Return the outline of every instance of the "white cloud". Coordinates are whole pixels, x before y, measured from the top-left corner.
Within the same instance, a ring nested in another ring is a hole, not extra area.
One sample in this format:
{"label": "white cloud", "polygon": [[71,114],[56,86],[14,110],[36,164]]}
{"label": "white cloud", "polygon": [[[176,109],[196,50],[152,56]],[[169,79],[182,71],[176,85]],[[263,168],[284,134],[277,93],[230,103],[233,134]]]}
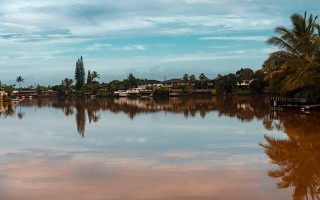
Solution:
{"label": "white cloud", "polygon": [[119,51],[132,51],[137,50],[142,51],[146,50],[146,47],[143,45],[126,45],[128,46],[118,47],[113,47],[108,50]]}
{"label": "white cloud", "polygon": [[197,39],[202,40],[230,40],[247,41],[265,41],[269,38],[266,36],[212,36],[210,37],[200,37]]}
{"label": "white cloud", "polygon": [[[4,14],[1,17],[2,24],[6,25],[6,29],[10,32],[17,33],[24,35],[30,35],[50,29],[55,30],[63,28],[69,30],[69,34],[80,36],[94,35],[94,36],[126,34],[127,30],[137,34],[177,34],[200,33],[206,33],[214,31],[233,30],[260,29],[265,29],[273,25],[278,18],[269,14],[264,15],[252,12],[234,12],[245,6],[233,1],[232,10],[228,2],[220,1],[197,0],[161,1],[144,2],[143,7],[141,2],[120,1],[115,2],[93,1],[89,2],[83,1],[70,1],[66,2],[46,1],[14,1],[16,2],[7,1],[1,9]],[[248,8],[244,10],[250,10],[250,3]],[[226,6],[220,7],[221,3]]]}
{"label": "white cloud", "polygon": [[88,52],[89,51],[104,50],[109,48],[113,46],[110,44],[104,44],[98,43],[94,43],[94,44],[87,47],[85,48]]}
{"label": "white cloud", "polygon": [[[6,76],[22,72],[34,74],[57,70],[57,74],[69,67],[73,69],[75,60],[82,54],[89,61],[95,61],[89,65],[94,67],[101,73],[122,72],[129,69],[149,69],[155,66],[165,67],[167,73],[172,73],[170,69],[178,65],[185,66],[214,65],[219,61],[222,66],[232,60],[234,67],[238,65],[240,59],[248,58],[255,61],[256,66],[263,62],[263,57],[274,50],[263,47],[265,41],[272,32],[273,27],[280,25],[288,25],[290,14],[288,10],[289,1],[278,2],[223,0],[165,0],[133,1],[119,0],[115,1],[95,0],[70,0],[66,1],[44,0],[0,0],[0,46],[5,47],[0,49],[1,58],[0,62],[1,76]],[[292,8],[307,10],[309,5],[315,5],[311,0],[297,2]],[[250,46],[247,41],[255,41],[256,46]],[[257,53],[251,50],[256,49]]]}

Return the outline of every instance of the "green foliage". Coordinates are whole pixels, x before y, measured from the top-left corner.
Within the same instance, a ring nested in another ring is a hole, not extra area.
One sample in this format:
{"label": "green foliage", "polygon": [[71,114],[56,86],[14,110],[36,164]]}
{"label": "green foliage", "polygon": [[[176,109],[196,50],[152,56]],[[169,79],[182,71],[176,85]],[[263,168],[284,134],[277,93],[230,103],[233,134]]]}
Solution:
{"label": "green foliage", "polygon": [[100,79],[100,75],[95,71],[93,71],[91,75],[91,79],[93,83],[98,82],[94,79]]}
{"label": "green foliage", "polygon": [[154,96],[162,97],[166,97],[169,96],[170,89],[165,87],[159,87],[161,88],[157,88],[154,92]]}
{"label": "green foliage", "polygon": [[75,76],[75,88],[78,90],[80,90],[83,86],[85,82],[85,73],[84,64],[82,56],[76,61]]}
{"label": "green foliage", "polygon": [[53,85],[55,86],[51,86],[51,90],[52,90],[58,93],[59,95],[64,94],[64,86],[62,85]]}
{"label": "green foliage", "polygon": [[1,87],[1,89],[7,93],[9,97],[11,95],[14,90],[14,87],[13,86],[9,86],[5,84],[2,84]]}
{"label": "green foliage", "polygon": [[37,85],[36,90],[38,94],[40,94],[46,91],[48,91],[48,88],[45,86],[43,86]]}
{"label": "green foliage", "polygon": [[242,68],[236,72],[237,78],[238,76],[238,81],[241,82],[244,80],[249,80],[253,79],[254,75],[254,71],[252,69],[248,68]]}
{"label": "green foliage", "polygon": [[21,82],[24,82],[24,79],[20,76],[19,75],[16,79],[16,82],[19,83],[19,88],[21,88]]}
{"label": "green foliage", "polygon": [[235,89],[237,84],[237,80],[238,80],[236,75],[231,73],[227,74],[229,75],[223,75],[225,76],[220,75],[219,74],[215,80],[214,79],[215,84],[215,88],[219,91],[218,92],[226,93],[230,93]]}
{"label": "green foliage", "polygon": [[90,70],[88,70],[87,80],[87,84],[91,84],[92,82],[92,78]]}
{"label": "green foliage", "polygon": [[190,85],[194,85],[197,79],[196,80],[195,74],[194,76],[193,74],[189,76],[189,83]]}
{"label": "green foliage", "polygon": [[177,83],[174,83],[172,87],[172,89],[182,89],[182,90],[186,88],[186,85]]}
{"label": "green foliage", "polygon": [[97,83],[93,83],[95,84],[88,84],[83,87],[83,91],[84,89],[83,93],[86,95],[96,95],[98,93],[99,89],[99,84]]}
{"label": "green foliage", "polygon": [[250,89],[251,89],[253,93],[257,93],[260,94],[264,92],[266,85],[267,87],[267,83],[268,82],[264,81],[265,75],[262,70],[258,70],[254,73],[253,80],[250,84]]}
{"label": "green foliage", "polygon": [[267,44],[277,46],[280,50],[270,54],[268,59],[265,61],[262,69],[267,74],[266,79],[269,81],[270,91],[274,91],[286,95],[293,94],[305,89],[307,90],[318,87],[320,83],[320,36],[319,38],[320,26],[316,23],[317,15],[315,18],[311,13],[308,18],[305,11],[304,15],[294,14],[291,16],[292,28],[290,29],[280,26],[275,28],[275,32],[281,36],[279,37],[272,37],[267,40]]}
{"label": "green foliage", "polygon": [[189,75],[188,74],[184,74],[183,79],[186,84],[190,83],[189,82]]}
{"label": "green foliage", "polygon": [[295,94],[295,97],[298,98],[305,98],[309,100],[313,103],[320,103],[320,88],[314,88],[312,89],[306,89],[299,92]]}
{"label": "green foliage", "polygon": [[68,95],[72,93],[73,87],[72,88],[73,84],[73,80],[68,78],[64,78],[62,82],[63,84],[62,83],[63,87],[63,91],[67,94],[68,94]]}
{"label": "green foliage", "polygon": [[138,86],[138,81],[137,80],[131,72],[128,76],[127,80],[128,82],[129,88],[134,88]]}

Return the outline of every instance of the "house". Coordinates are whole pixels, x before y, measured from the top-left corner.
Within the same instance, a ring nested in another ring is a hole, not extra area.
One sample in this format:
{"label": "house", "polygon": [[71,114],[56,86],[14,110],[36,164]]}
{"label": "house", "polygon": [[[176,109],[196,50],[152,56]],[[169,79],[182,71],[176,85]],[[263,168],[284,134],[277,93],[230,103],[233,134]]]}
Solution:
{"label": "house", "polygon": [[237,82],[237,86],[240,88],[244,89],[248,89],[249,88],[251,83],[253,80],[253,79],[249,80],[242,80],[241,82]]}
{"label": "house", "polygon": [[166,87],[171,87],[169,88],[173,87],[173,85],[177,84],[186,85],[185,81],[181,78],[177,78],[173,79],[166,80],[163,82],[163,86]]}
{"label": "house", "polygon": [[138,83],[138,88],[140,88],[142,90],[147,90],[149,88],[157,88],[162,86],[162,82],[157,80],[140,80]]}

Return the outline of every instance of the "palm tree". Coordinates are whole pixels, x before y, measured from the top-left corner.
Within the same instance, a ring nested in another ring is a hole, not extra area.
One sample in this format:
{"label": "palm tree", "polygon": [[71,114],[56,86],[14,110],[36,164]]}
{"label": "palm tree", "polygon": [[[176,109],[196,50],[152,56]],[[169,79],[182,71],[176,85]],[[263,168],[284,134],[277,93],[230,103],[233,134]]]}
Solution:
{"label": "palm tree", "polygon": [[63,81],[63,85],[64,85],[67,92],[69,93],[71,89],[72,83],[73,85],[73,80],[68,78],[65,78]]}
{"label": "palm tree", "polygon": [[199,77],[200,83],[201,81],[202,88],[203,90],[203,86],[205,82],[206,84],[208,82],[208,78],[206,77],[204,73],[201,73]]}
{"label": "palm tree", "polygon": [[16,79],[16,82],[19,83],[19,89],[21,89],[21,82],[24,82],[24,79],[20,76],[19,75]]}
{"label": "palm tree", "polygon": [[189,75],[188,74],[184,74],[183,79],[186,85],[189,81]]}
{"label": "palm tree", "polygon": [[189,76],[189,83],[190,85],[194,85],[195,81],[196,83],[196,79],[195,74],[194,76],[193,74]]}
{"label": "palm tree", "polygon": [[93,71],[91,75],[91,79],[93,82],[96,78],[100,79],[100,75],[95,71]]}
{"label": "palm tree", "polygon": [[270,85],[275,87],[278,85],[280,90],[284,93],[290,92],[305,88],[318,86],[320,78],[320,39],[319,35],[320,31],[320,26],[316,22],[318,16],[313,17],[311,13],[308,18],[306,11],[303,16],[299,14],[294,14],[291,16],[292,28],[290,29],[280,26],[275,28],[276,33],[280,34],[280,38],[275,36],[268,39],[266,43],[270,45],[274,45],[280,48],[280,50],[270,54],[268,59],[264,62],[263,69],[266,74],[267,74],[266,79],[270,81]]}

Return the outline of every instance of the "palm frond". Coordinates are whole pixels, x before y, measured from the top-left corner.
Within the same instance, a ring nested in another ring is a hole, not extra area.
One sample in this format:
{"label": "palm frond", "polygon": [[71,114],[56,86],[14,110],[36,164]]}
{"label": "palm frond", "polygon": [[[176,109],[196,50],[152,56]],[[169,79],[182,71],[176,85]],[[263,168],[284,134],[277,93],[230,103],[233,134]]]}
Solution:
{"label": "palm frond", "polygon": [[279,47],[279,48],[287,51],[293,53],[295,52],[294,48],[287,42],[281,38],[273,36],[273,37],[270,38],[265,42],[269,45],[274,45]]}

